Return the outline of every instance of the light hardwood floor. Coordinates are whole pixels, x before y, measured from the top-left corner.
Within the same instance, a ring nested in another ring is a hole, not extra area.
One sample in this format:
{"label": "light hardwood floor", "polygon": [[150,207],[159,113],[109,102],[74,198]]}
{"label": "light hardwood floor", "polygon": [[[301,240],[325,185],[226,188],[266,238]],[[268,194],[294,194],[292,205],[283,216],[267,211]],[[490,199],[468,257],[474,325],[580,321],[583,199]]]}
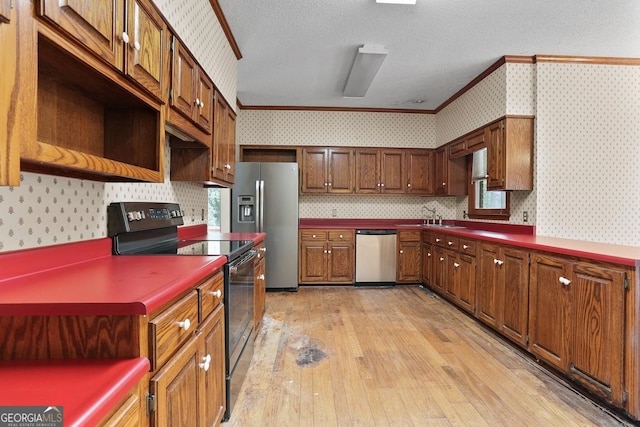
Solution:
{"label": "light hardwood floor", "polygon": [[535,362],[435,295],[416,286],[401,286],[394,288],[317,287],[300,287],[298,292],[267,293],[265,318],[257,336],[254,358],[228,426],[541,426],[601,426],[630,425],[600,408],[551,376]]}

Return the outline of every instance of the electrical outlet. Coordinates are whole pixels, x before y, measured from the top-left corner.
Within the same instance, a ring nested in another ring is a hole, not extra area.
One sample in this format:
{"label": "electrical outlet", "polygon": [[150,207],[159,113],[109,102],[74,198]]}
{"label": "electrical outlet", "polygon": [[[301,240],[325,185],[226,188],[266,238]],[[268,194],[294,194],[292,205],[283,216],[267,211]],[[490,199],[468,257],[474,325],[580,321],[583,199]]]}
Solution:
{"label": "electrical outlet", "polygon": [[523,222],[528,222],[528,211],[523,211]]}
{"label": "electrical outlet", "polygon": [[332,217],[337,217],[337,209],[332,209],[332,213],[331,211]]}
{"label": "electrical outlet", "polygon": [[467,211],[465,210],[463,210],[463,219],[466,219],[467,217]]}
{"label": "electrical outlet", "polygon": [[202,209],[201,214],[201,221],[204,221],[205,217],[205,209]]}

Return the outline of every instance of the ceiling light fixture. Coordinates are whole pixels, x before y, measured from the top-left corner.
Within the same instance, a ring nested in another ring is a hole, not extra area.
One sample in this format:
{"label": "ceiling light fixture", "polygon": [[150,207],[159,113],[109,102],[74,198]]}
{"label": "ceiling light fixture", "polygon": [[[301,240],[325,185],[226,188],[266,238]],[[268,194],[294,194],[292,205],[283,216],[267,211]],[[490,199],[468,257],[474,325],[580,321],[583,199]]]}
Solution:
{"label": "ceiling light fixture", "polygon": [[416,4],[416,0],[376,0],[376,3],[395,4]]}
{"label": "ceiling light fixture", "polygon": [[380,45],[372,45],[366,44],[359,47],[343,92],[343,97],[350,98],[364,97],[367,91],[388,53],[387,49]]}

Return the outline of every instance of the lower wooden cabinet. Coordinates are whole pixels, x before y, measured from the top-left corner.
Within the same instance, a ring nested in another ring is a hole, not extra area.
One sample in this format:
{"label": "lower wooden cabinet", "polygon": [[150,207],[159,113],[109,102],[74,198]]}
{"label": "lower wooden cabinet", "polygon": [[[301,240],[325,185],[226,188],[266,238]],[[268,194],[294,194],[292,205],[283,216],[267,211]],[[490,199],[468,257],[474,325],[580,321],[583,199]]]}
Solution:
{"label": "lower wooden cabinet", "polygon": [[208,320],[204,322],[201,329],[183,345],[173,357],[151,378],[149,390],[155,410],[151,412],[151,425],[159,427],[185,425],[217,425],[221,422],[224,411],[224,331],[223,308],[221,304]]}
{"label": "lower wooden cabinet", "polygon": [[396,281],[399,283],[420,283],[422,279],[421,231],[412,230],[398,231],[397,242],[397,252],[398,250]]}
{"label": "lower wooden cabinet", "polygon": [[542,360],[560,370],[589,390],[620,407],[625,399],[623,387],[624,375],[624,341],[625,281],[629,279],[629,272],[612,265],[575,261],[543,254],[533,254],[531,268],[530,308],[529,319],[530,351]]}
{"label": "lower wooden cabinet", "polygon": [[355,269],[355,235],[353,230],[339,230],[305,229],[300,231],[300,258],[299,263],[300,283],[329,284],[347,284],[354,283]]}
{"label": "lower wooden cabinet", "polygon": [[134,390],[130,393],[113,413],[100,423],[100,427],[134,427],[142,425],[143,418],[139,386],[136,386]]}
{"label": "lower wooden cabinet", "polygon": [[264,242],[260,242],[255,248],[258,253],[254,269],[254,329],[256,332],[254,336],[256,338],[258,334],[257,332],[259,328],[265,312],[266,292],[266,280],[265,276],[266,272],[266,248]]}

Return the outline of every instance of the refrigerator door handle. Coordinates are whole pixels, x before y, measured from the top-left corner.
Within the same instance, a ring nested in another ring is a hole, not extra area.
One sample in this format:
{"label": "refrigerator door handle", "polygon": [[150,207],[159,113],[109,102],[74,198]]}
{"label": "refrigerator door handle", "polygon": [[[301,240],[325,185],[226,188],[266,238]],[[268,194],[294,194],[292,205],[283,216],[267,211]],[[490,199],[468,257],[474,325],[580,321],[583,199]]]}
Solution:
{"label": "refrigerator door handle", "polygon": [[259,198],[258,196],[258,216],[259,220],[258,229],[259,232],[264,232],[264,204],[265,198],[264,191],[264,179],[257,182]]}

